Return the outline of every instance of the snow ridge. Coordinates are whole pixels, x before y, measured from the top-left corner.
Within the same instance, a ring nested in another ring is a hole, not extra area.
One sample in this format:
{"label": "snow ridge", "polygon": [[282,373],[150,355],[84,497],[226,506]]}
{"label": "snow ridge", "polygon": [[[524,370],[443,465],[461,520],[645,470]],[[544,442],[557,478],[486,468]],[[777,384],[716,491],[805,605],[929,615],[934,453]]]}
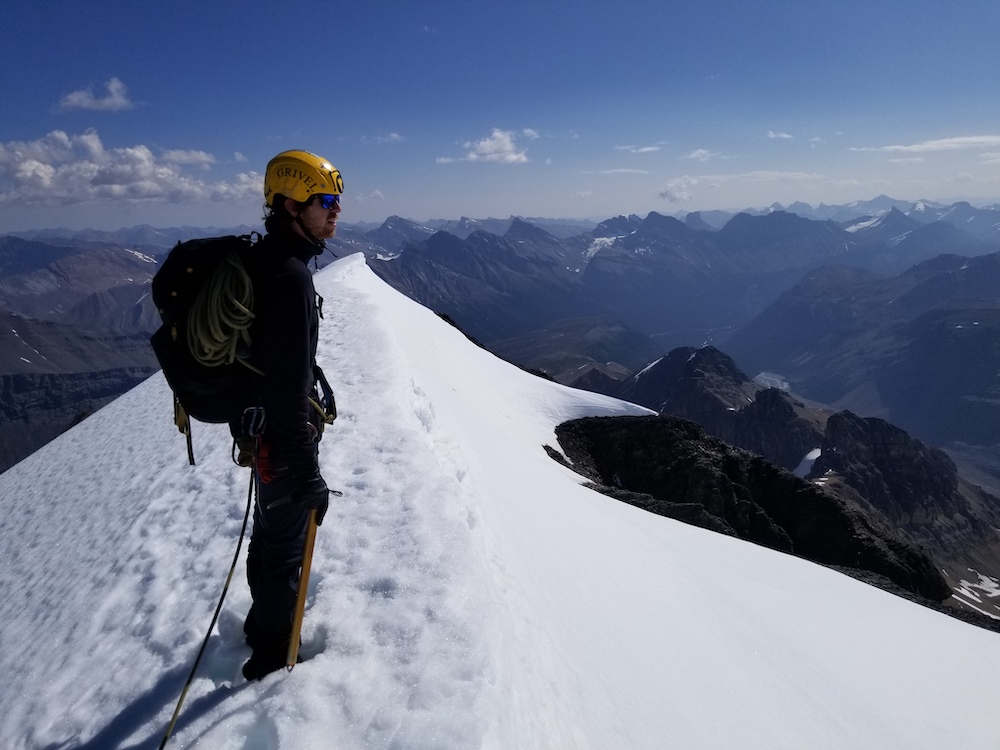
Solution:
{"label": "snow ridge", "polygon": [[[345,494],[334,501],[318,536],[303,636],[304,664],[248,685],[238,674],[248,654],[240,629],[250,598],[240,569],[170,746],[227,750],[314,748],[452,750],[747,747],[834,750],[862,747],[910,749],[994,748],[993,680],[1000,667],[998,637],[802,560],[640,511],[583,487],[581,478],[546,455],[558,423],[586,415],[649,414],[639,407],[535,378],[479,349],[429,311],[390,289],[356,255],[340,259],[315,277],[327,311],[321,329],[320,360],[337,394],[339,417],[325,437],[321,455],[324,476]],[[157,747],[214,608],[240,533],[249,473],[232,465],[227,428],[195,424],[196,467],[188,467],[182,439],[173,427],[168,388],[157,374],[0,477],[0,667],[7,683],[0,695],[0,746],[5,750],[120,750]]]}

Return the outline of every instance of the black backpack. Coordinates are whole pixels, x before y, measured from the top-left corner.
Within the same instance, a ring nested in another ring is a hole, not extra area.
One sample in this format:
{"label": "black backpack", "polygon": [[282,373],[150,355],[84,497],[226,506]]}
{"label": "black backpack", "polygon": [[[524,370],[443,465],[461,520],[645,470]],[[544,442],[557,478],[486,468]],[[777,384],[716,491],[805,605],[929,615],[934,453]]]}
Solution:
{"label": "black backpack", "polygon": [[175,421],[180,431],[187,436],[189,459],[194,464],[189,418],[211,423],[230,423],[240,419],[245,409],[254,405],[264,374],[249,361],[249,327],[253,317],[253,286],[243,264],[258,234],[194,239],[180,243],[172,249],[152,280],[152,298],[164,323],[149,339],[174,397]]}

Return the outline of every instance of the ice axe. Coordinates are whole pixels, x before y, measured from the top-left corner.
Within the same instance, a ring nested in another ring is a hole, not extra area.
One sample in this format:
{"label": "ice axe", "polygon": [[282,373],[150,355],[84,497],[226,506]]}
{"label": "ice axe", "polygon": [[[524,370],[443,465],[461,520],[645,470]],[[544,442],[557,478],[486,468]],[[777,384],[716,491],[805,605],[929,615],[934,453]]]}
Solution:
{"label": "ice axe", "polygon": [[313,509],[309,513],[307,524],[304,548],[291,634],[286,662],[286,669],[290,672],[297,662],[299,648],[301,640],[301,629],[304,617],[310,571],[317,530],[317,510]]}

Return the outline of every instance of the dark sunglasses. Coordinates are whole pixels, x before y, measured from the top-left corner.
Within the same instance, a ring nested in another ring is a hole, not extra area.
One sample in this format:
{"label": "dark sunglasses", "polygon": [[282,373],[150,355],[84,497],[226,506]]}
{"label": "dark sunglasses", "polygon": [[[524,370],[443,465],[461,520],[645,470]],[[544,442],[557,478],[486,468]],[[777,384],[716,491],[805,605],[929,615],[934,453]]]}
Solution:
{"label": "dark sunglasses", "polygon": [[314,197],[319,203],[324,210],[329,210],[340,205],[340,194],[319,194]]}

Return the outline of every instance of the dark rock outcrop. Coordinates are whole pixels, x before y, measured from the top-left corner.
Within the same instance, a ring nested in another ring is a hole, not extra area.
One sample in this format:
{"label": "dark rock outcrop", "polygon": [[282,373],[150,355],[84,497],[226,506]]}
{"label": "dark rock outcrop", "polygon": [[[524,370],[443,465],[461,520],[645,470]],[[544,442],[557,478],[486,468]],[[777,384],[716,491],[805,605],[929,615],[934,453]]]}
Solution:
{"label": "dark rock outcrop", "polygon": [[[765,388],[746,377],[729,357],[711,347],[678,349],[648,366],[613,394],[668,414],[693,420],[715,437],[759,455],[787,469],[795,469],[867,519],[869,526],[915,545],[931,557],[958,594],[969,587],[963,581],[977,582],[979,574],[1000,578],[1000,500],[962,477],[950,457],[882,419],[862,419],[847,411],[837,413],[813,407],[776,388]],[[1000,617],[999,598],[985,593],[974,609]],[[802,459],[816,448],[821,456],[811,463]],[[951,604],[970,606],[960,595]]]}
{"label": "dark rock outcrop", "polygon": [[847,411],[834,414],[829,418],[821,454],[813,465],[812,476],[821,475],[828,471],[835,471],[894,522],[909,525],[921,524],[937,514],[953,515],[958,510],[955,501],[957,486],[957,472],[954,464],[944,452],[913,439],[902,430],[883,420],[871,418],[864,419]]}
{"label": "dark rock outcrop", "polygon": [[812,466],[810,477],[817,478],[835,475],[859,494],[892,525],[908,538],[924,546],[941,566],[964,572],[969,565],[986,574],[996,576],[1000,570],[1000,500],[961,479],[954,463],[945,453],[909,436],[906,432],[880,419],[859,417],[849,412],[841,412],[830,416],[821,453]]}
{"label": "dark rock outcrop", "polygon": [[[878,526],[839,497],[776,466],[762,458],[715,439],[690,421],[669,417],[584,418],[560,425],[555,433],[571,464],[601,489],[610,488],[609,494],[627,492],[626,501],[664,515],[678,515],[660,511],[676,506],[699,506],[733,535],[821,563],[866,570],[882,575],[908,591],[938,602],[949,596],[950,590],[933,563],[916,545]],[[686,507],[684,515],[697,524],[700,514]]]}

